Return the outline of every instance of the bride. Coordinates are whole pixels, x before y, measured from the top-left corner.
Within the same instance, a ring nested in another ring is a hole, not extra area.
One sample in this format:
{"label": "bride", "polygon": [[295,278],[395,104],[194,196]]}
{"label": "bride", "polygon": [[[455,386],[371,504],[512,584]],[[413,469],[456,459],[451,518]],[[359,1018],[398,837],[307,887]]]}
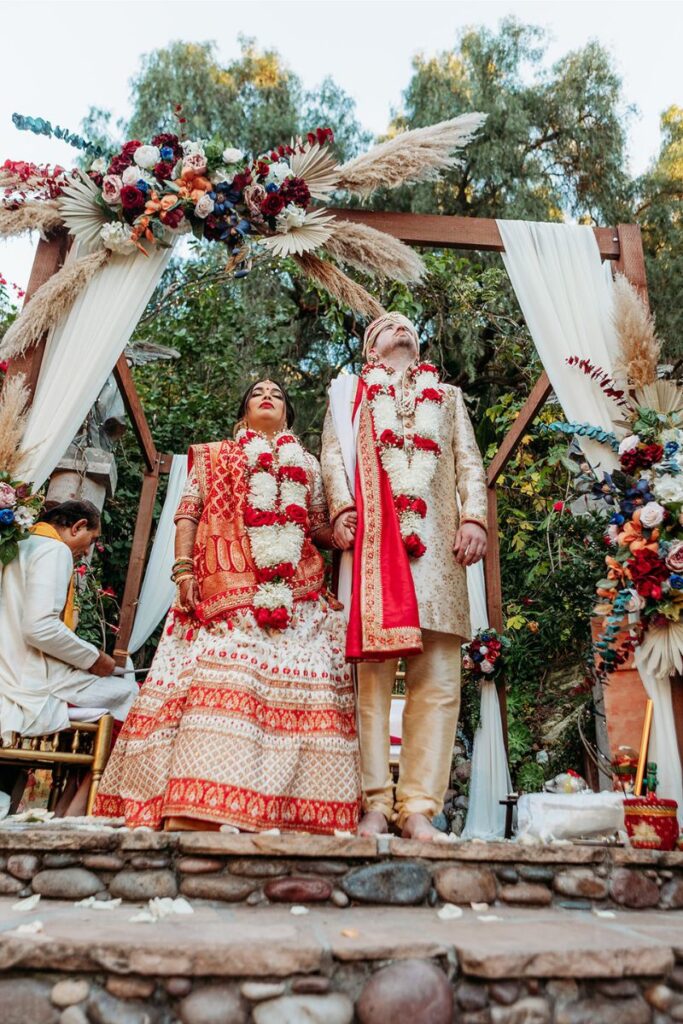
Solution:
{"label": "bride", "polygon": [[150,672],[119,736],[99,788],[94,814],[125,817],[128,826],[204,829],[224,825],[251,831],[274,829],[326,833],[357,828],[360,792],[354,694],[350,671],[344,660],[345,623],[338,604],[325,592],[323,559],[314,545],[330,546],[331,538],[319,464],[290,431],[295,415],[283,386],[264,379],[249,387],[241,402],[235,439],[193,446],[189,453],[189,477],[176,514],[174,579],[178,588]]}

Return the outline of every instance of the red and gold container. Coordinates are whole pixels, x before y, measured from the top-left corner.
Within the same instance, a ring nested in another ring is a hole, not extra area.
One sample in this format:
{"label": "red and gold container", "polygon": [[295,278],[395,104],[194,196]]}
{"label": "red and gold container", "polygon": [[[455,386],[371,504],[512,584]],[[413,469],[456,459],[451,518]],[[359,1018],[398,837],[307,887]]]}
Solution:
{"label": "red and gold container", "polygon": [[661,799],[656,796],[626,798],[624,802],[625,825],[631,844],[635,848],[668,851],[676,849],[679,833],[676,801]]}

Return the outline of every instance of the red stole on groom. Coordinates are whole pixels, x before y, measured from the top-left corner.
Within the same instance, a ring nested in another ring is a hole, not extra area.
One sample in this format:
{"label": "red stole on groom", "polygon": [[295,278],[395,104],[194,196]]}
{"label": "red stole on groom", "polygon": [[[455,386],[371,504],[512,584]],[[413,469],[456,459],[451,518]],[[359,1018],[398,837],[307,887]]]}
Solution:
{"label": "red stole on groom", "polygon": [[418,607],[408,556],[401,535],[389,479],[381,463],[375,441],[374,425],[368,404],[364,401],[365,383],[360,379],[356,395],[353,415],[360,417],[359,423],[355,483],[355,498],[358,520],[355,538],[351,604],[347,636],[346,656],[349,661],[382,661],[419,653],[422,649]]}

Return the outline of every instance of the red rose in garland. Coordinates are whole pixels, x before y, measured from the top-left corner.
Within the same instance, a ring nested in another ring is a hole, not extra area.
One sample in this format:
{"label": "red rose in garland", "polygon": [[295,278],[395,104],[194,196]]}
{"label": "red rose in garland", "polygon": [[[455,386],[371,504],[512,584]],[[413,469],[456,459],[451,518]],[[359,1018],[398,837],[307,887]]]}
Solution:
{"label": "red rose in garland", "polygon": [[145,206],[146,200],[145,194],[134,185],[125,185],[121,190],[121,203],[124,210],[128,212],[139,212],[143,210]]}
{"label": "red rose in garland", "polygon": [[171,179],[173,171],[174,165],[169,162],[159,161],[154,167],[153,172],[158,181],[163,182]]}
{"label": "red rose in garland", "polygon": [[275,217],[283,210],[285,203],[279,192],[270,192],[265,198],[261,204],[261,211],[264,216]]}

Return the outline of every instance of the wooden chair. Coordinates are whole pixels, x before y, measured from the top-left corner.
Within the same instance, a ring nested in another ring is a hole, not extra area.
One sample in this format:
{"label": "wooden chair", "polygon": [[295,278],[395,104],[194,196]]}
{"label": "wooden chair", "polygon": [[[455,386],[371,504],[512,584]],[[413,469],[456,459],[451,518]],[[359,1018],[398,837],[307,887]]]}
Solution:
{"label": "wooden chair", "polygon": [[75,722],[65,729],[55,733],[32,737],[22,737],[14,733],[10,742],[5,746],[0,739],[0,766],[8,766],[17,770],[11,796],[10,813],[14,813],[19,804],[25,787],[28,770],[35,769],[52,770],[52,781],[48,802],[48,809],[53,811],[67,783],[70,772],[77,768],[87,768],[93,773],[88,796],[86,813],[91,815],[99,783],[107,763],[111,749],[114,718],[107,714],[94,723]]}

